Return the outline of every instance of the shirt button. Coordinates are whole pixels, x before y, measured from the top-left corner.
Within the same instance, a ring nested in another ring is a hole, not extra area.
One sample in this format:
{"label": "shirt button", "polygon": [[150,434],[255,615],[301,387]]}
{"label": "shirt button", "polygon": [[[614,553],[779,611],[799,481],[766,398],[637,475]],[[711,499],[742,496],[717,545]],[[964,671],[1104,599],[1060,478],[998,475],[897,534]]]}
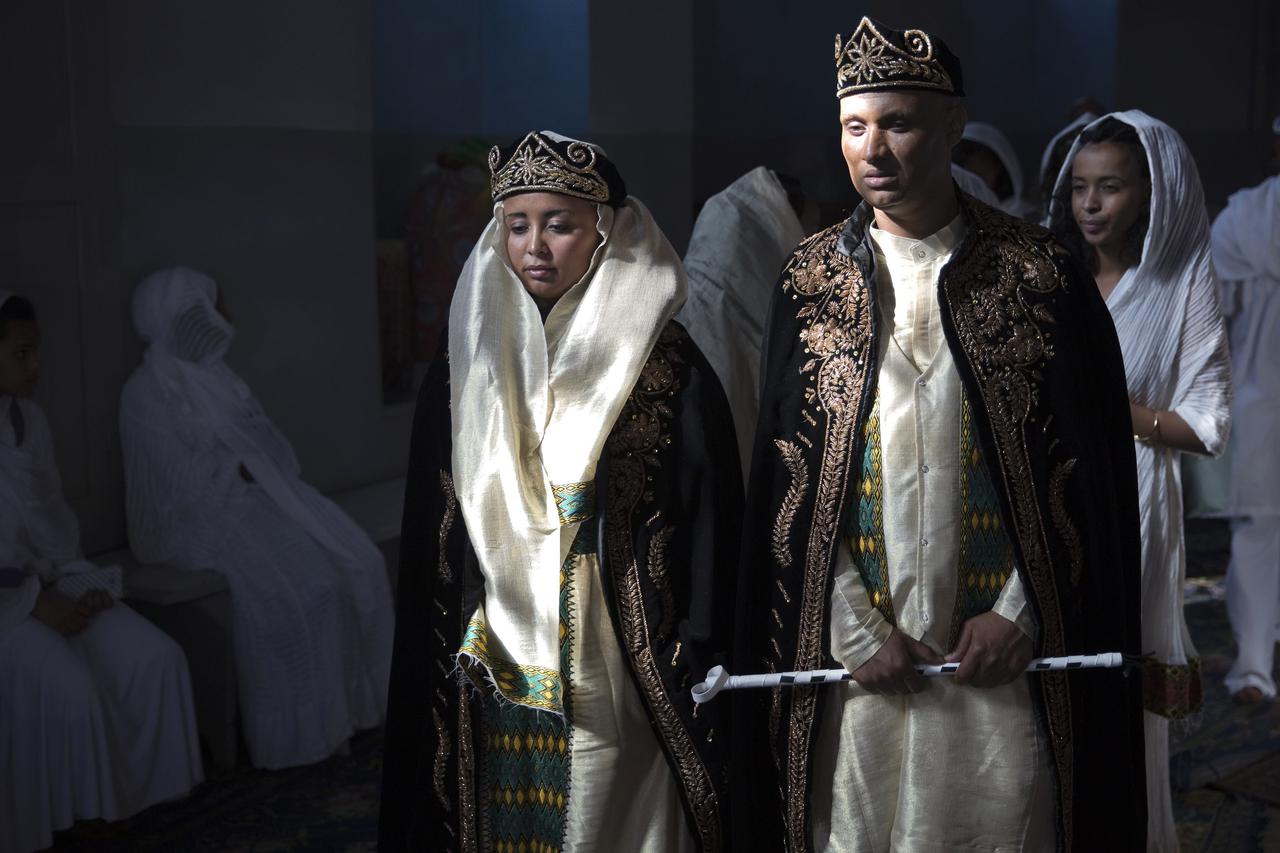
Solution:
{"label": "shirt button", "polygon": [[928,473],[929,471],[929,466],[926,464],[921,466],[921,469],[922,473]]}
{"label": "shirt button", "polygon": [[928,624],[930,620],[929,614],[927,612],[923,612],[921,617],[923,623]]}
{"label": "shirt button", "polygon": [[923,249],[916,249],[915,254],[918,259],[923,259],[926,255],[926,251]]}
{"label": "shirt button", "polygon": [[925,538],[921,538],[920,541],[920,545],[923,546],[927,546],[929,541]]}
{"label": "shirt button", "polygon": [[921,378],[917,380],[917,384],[922,387],[926,386],[927,384],[927,380],[923,378]]}

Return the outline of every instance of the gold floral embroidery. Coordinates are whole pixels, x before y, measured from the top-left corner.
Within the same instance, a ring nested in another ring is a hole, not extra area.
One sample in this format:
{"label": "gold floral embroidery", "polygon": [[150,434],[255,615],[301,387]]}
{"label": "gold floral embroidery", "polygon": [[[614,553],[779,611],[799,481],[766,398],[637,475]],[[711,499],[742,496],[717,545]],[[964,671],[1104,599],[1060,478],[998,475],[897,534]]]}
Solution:
{"label": "gold floral embroidery", "polygon": [[495,146],[489,153],[492,195],[495,201],[517,191],[542,191],[558,193],[601,203],[609,202],[610,193],[607,181],[596,169],[597,153],[591,146],[577,142],[569,144],[563,157],[549,144],[549,140],[538,132],[531,132],[519,144],[506,163],[502,163],[500,147]]}
{"label": "gold floral embroidery", "polygon": [[459,761],[458,780],[460,849],[465,853],[478,853],[474,744],[472,737],[470,698],[468,694],[470,687],[460,682],[458,686],[458,753]]}
{"label": "gold floral embroidery", "polygon": [[775,439],[775,445],[778,449],[791,478],[790,484],[785,494],[774,523],[772,539],[772,553],[779,568],[787,569],[792,565],[793,559],[790,549],[791,528],[797,511],[808,488],[808,469],[801,450],[796,444],[782,439]]}
{"label": "gold floral embroidery", "polygon": [[[664,686],[651,647],[656,636],[651,632],[644,606],[639,567],[633,547],[633,520],[640,505],[653,503],[654,495],[646,490],[648,468],[659,466],[658,451],[672,442],[667,430],[675,414],[665,400],[679,390],[674,365],[681,362],[675,345],[685,336],[680,327],[672,323],[664,330],[606,445],[610,456],[605,541],[615,585],[615,599],[626,652],[633,663],[638,684],[658,728],[675,761],[678,779],[684,789],[703,851],[721,850],[720,808],[710,774],[695,749],[692,740]],[[655,556],[665,561],[665,542],[655,551],[651,538],[648,573],[665,572],[654,565]],[[664,623],[674,613],[664,596]],[[661,537],[667,528],[652,534]]]}
{"label": "gold floral embroidery", "polygon": [[931,88],[950,93],[956,91],[951,78],[935,57],[930,37],[921,30],[908,30],[903,33],[905,49],[897,47],[881,34],[869,18],[864,17],[846,43],[837,35],[835,45],[835,59],[837,67],[837,96],[841,97],[871,88],[879,88],[896,85]]}
{"label": "gold floral embroidery", "polygon": [[1049,490],[1049,503],[1051,515],[1060,536],[1067,547],[1071,562],[1070,582],[1076,587],[1080,583],[1084,561],[1083,546],[1081,538],[1066,509],[1065,496],[1066,483],[1074,469],[1077,460],[1073,458],[1057,464],[1051,476]]}
{"label": "gold floral embroidery", "polygon": [[667,576],[667,566],[666,549],[675,531],[675,525],[664,525],[650,536],[647,565],[648,574],[659,594],[662,604],[662,618],[654,638],[655,642],[660,644],[671,636],[674,625],[676,604]]}
{"label": "gold floral embroidery", "polygon": [[[1054,592],[1053,568],[1046,529],[1032,472],[1027,436],[1037,404],[1043,366],[1055,355],[1050,335],[1044,327],[1053,324],[1053,315],[1043,299],[1068,283],[1060,265],[1064,252],[1045,230],[1016,221],[983,206],[965,202],[971,226],[983,236],[953,258],[943,283],[945,306],[950,313],[961,350],[975,377],[980,399],[995,440],[998,464],[993,459],[993,473],[999,472],[1010,503],[1016,537],[1038,601],[1041,618],[1042,655],[1063,655],[1065,646],[1060,604]],[[1040,679],[1062,799],[1062,821],[1068,850],[1072,843],[1073,737],[1068,683],[1060,673],[1044,673]]]}
{"label": "gold floral embroidery", "polygon": [[[800,337],[812,357],[801,366],[800,373],[814,383],[807,401],[816,406],[822,423],[824,452],[818,476],[805,562],[794,669],[817,669],[823,658],[822,641],[828,576],[834,547],[838,541],[839,514],[846,499],[850,462],[856,443],[856,425],[870,371],[871,310],[868,292],[858,267],[837,249],[843,223],[814,236],[799,248],[784,273],[782,289],[807,298],[796,314],[802,322]],[[787,756],[783,770],[784,821],[789,849],[803,850],[806,836],[809,759],[817,696],[814,688],[791,688]],[[771,725],[778,722],[771,709]]]}
{"label": "gold floral embroidery", "polygon": [[442,469],[439,473],[440,486],[445,500],[445,507],[440,526],[438,537],[438,555],[437,570],[440,580],[446,583],[451,583],[453,579],[451,568],[448,563],[447,546],[447,539],[456,516],[457,504],[455,488],[450,474]]}
{"label": "gold floral embroidery", "polygon": [[452,811],[452,805],[448,792],[446,782],[448,760],[452,750],[452,738],[439,711],[433,707],[432,712],[433,721],[437,734],[437,744],[434,758],[433,771],[433,786],[438,801],[446,812]]}

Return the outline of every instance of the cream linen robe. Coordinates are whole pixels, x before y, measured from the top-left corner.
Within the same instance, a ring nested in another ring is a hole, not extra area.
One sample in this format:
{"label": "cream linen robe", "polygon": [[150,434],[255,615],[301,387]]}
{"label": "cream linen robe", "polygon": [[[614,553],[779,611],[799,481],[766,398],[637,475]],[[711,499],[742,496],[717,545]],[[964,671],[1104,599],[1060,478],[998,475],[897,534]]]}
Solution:
{"label": "cream linen robe", "polygon": [[[1050,850],[1054,848],[1053,789],[1048,753],[1032,711],[1029,681],[1025,676],[997,689],[959,686],[944,678],[930,679],[924,692],[909,696],[873,695],[848,682],[833,687],[820,730],[813,786],[813,842],[817,851],[999,851]],[[876,284],[884,321],[892,324],[893,336],[884,336],[879,380],[885,541],[892,599],[899,629],[945,655],[955,601],[959,551],[961,382],[943,335],[936,291],[937,277],[963,236],[964,222],[960,218],[923,241],[900,237],[872,228],[877,263]],[[869,660],[888,637],[892,628],[871,604],[847,546],[839,549],[831,607],[831,653],[851,672]],[[1034,629],[1022,584],[1014,573],[993,609],[1031,635]]]}

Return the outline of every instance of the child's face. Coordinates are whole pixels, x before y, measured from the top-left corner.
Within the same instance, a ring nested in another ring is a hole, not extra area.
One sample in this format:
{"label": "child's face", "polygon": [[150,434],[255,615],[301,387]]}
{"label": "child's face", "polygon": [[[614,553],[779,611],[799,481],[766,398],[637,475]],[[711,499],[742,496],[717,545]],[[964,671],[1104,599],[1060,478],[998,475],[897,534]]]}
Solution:
{"label": "child's face", "polygon": [[19,397],[28,397],[33,393],[39,377],[39,358],[40,334],[38,326],[32,321],[4,321],[0,334],[0,395]]}

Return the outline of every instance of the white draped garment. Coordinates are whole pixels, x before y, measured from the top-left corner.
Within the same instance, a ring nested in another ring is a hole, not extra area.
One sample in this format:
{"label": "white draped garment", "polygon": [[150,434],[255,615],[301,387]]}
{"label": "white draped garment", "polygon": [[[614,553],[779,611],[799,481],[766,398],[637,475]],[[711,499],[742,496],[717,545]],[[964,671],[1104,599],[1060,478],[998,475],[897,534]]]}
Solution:
{"label": "white draped garment", "polygon": [[746,483],[759,404],[759,373],[764,330],[775,285],[784,261],[805,235],[780,181],[770,169],[760,166],[737,179],[724,190],[709,198],[697,217],[684,260],[689,279],[689,297],[679,317],[721,381],[732,411]]}
{"label": "white draped garment", "polygon": [[[117,567],[98,568],[80,555],[78,522],[62,494],[50,428],[41,407],[30,401],[0,395],[0,596],[0,851],[29,851],[52,845],[52,833],[80,819],[123,819],[157,802],[181,797],[204,778],[186,658],[176,643],[121,602],[95,615],[82,633],[66,638],[30,614],[43,587],[52,588],[74,599],[92,587],[120,596],[120,576]],[[14,422],[22,423],[22,442],[17,437]]]}
{"label": "white draped garment", "polygon": [[[1211,262],[1209,225],[1198,171],[1188,148],[1174,129],[1138,110],[1108,114],[1087,126],[1085,131],[1111,116],[1134,127],[1145,149],[1151,182],[1150,217],[1140,262],[1125,273],[1106,300],[1121,344],[1131,402],[1153,409],[1178,413],[1194,431],[1211,456],[1221,453],[1228,439],[1231,396],[1229,343],[1219,304],[1217,277]],[[1183,531],[1183,505],[1179,452],[1163,444],[1135,442],[1142,543],[1142,651],[1153,655],[1174,695],[1166,714],[1145,714],[1150,850],[1177,850],[1169,784],[1168,715],[1185,715],[1188,697],[1198,691],[1198,670],[1188,667],[1197,657],[1182,613],[1186,558]],[[1071,179],[1071,165],[1081,145],[1077,138],[1060,172],[1055,197]]]}
{"label": "white draped garment", "polygon": [[120,412],[131,548],[142,562],[182,569],[213,568],[225,576],[230,584],[242,728],[252,761],[259,767],[276,768],[316,762],[334,753],[355,731],[378,726],[384,719],[394,618],[384,558],[369,537],[339,508],[303,481],[294,451],[244,383],[223,361],[233,329],[215,310],[216,284],[205,275],[176,267],[147,277],[134,294],[134,322],[148,346],[144,360],[123,389]]}
{"label": "white draped garment", "polygon": [[1273,699],[1277,692],[1274,677],[1275,644],[1280,641],[1280,546],[1275,527],[1280,510],[1280,442],[1275,441],[1280,422],[1280,175],[1234,194],[1212,228],[1214,263],[1222,282],[1225,310],[1230,319],[1234,394],[1230,481],[1226,511],[1232,518],[1231,560],[1227,576],[1227,604],[1238,653],[1226,680],[1227,689],[1234,693],[1252,685]]}
{"label": "white draped garment", "polygon": [[1010,177],[1012,191],[1009,196],[999,199],[996,206],[1010,215],[1026,218],[1034,216],[1036,208],[1023,197],[1025,180],[1020,161],[1010,141],[996,126],[985,122],[968,121],[962,134],[964,139],[987,148],[1000,162]]}
{"label": "white draped garment", "polygon": [[1274,176],[1257,186],[1234,193],[1212,227],[1213,263],[1221,280],[1224,313],[1230,318],[1232,367],[1234,381],[1232,459],[1229,513],[1236,517],[1272,517],[1280,515],[1280,442],[1276,442],[1275,431],[1280,422],[1280,176]]}

